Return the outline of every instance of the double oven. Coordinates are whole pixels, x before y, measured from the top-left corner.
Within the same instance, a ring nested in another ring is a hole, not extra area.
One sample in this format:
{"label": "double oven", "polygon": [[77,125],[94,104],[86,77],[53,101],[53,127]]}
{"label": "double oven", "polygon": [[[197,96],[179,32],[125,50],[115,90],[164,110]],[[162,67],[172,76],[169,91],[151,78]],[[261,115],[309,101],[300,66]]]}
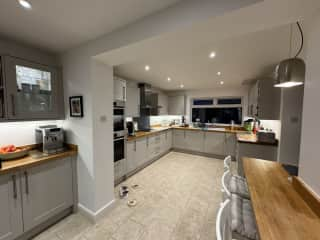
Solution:
{"label": "double oven", "polygon": [[115,181],[116,181],[122,178],[126,174],[125,169],[126,171],[125,150],[125,144],[127,132],[125,125],[125,102],[123,101],[114,101],[113,106],[113,110],[114,140],[114,157],[115,177]]}

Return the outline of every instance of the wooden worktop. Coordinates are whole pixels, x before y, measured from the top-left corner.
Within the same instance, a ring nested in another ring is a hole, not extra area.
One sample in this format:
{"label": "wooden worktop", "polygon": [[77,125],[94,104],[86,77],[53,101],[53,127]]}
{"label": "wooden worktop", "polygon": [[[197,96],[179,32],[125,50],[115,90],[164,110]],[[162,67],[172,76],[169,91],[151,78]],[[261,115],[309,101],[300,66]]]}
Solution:
{"label": "wooden worktop", "polygon": [[227,133],[231,133],[235,134],[240,133],[246,133],[246,131],[244,130],[234,130],[221,128],[221,130],[206,129],[191,127],[185,127],[173,126],[171,127],[153,127],[153,130],[148,132],[146,131],[140,131],[135,133],[135,136],[128,136],[127,140],[130,141],[132,141],[141,138],[153,135],[163,131],[166,131],[170,129],[182,130],[197,131],[214,132]]}
{"label": "wooden worktop", "polygon": [[10,171],[15,171],[26,168],[32,166],[44,163],[45,162],[54,160],[70,156],[74,156],[77,155],[77,146],[73,145],[68,145],[69,149],[65,151],[57,154],[54,154],[37,158],[33,158],[33,157],[29,155],[15,160],[5,161],[2,162],[2,167],[0,170],[0,174],[2,174],[6,173]]}
{"label": "wooden worktop", "polygon": [[264,160],[249,158],[242,158],[243,166],[248,185],[255,216],[261,240],[320,240],[320,219],[317,215],[303,199],[288,180],[289,175],[279,163]]}
{"label": "wooden worktop", "polygon": [[237,141],[241,143],[256,144],[261,145],[265,145],[278,146],[278,140],[277,140],[273,143],[262,142],[258,141],[257,136],[256,134],[248,133],[237,133]]}

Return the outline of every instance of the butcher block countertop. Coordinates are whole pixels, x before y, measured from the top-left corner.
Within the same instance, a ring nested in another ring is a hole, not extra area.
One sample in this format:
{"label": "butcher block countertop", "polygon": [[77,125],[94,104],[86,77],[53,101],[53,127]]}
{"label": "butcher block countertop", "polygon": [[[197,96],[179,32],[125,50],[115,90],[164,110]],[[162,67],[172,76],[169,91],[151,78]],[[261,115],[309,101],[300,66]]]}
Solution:
{"label": "butcher block countertop", "polygon": [[258,159],[248,158],[242,158],[244,171],[247,181],[256,220],[261,240],[320,240],[320,219],[298,192],[295,189],[292,183],[288,179],[289,176],[280,163]]}
{"label": "butcher block countertop", "polygon": [[182,130],[197,131],[214,132],[227,133],[231,133],[235,134],[240,133],[248,133],[244,130],[232,130],[228,128],[212,128],[206,129],[191,127],[185,127],[173,126],[171,127],[153,127],[151,131],[139,131],[135,133],[135,136],[128,136],[127,139],[128,141],[132,141],[137,139],[149,136],[151,136],[160,132],[169,130],[170,129]]}
{"label": "butcher block countertop", "polygon": [[271,143],[262,142],[258,141],[257,136],[255,134],[247,133],[237,133],[237,141],[241,143],[255,144],[264,145],[278,146],[278,140],[275,141],[277,142]]}
{"label": "butcher block countertop", "polygon": [[2,163],[2,167],[0,170],[0,174],[4,174],[10,171],[15,171],[43,163],[49,161],[55,160],[61,158],[72,156],[76,156],[78,152],[77,147],[76,145],[67,144],[68,148],[66,151],[57,154],[53,154],[45,156],[43,156],[35,158],[30,155],[25,156],[25,157],[14,160],[4,161]]}

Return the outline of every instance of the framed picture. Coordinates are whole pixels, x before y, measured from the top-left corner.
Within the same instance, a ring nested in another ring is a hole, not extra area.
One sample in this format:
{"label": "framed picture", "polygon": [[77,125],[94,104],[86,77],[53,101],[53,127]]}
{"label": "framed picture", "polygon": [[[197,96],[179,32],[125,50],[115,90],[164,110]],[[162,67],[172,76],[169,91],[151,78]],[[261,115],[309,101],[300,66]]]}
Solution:
{"label": "framed picture", "polygon": [[82,117],[84,116],[83,109],[83,97],[81,96],[73,96],[69,97],[70,112],[70,116],[73,117]]}

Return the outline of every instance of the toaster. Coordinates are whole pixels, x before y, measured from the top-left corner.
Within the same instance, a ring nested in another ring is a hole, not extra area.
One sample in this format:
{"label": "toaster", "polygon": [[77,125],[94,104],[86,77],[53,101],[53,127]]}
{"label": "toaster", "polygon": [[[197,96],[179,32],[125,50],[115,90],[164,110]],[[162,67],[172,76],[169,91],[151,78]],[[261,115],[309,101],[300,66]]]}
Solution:
{"label": "toaster", "polygon": [[41,151],[44,153],[49,154],[53,154],[58,153],[64,151],[64,131],[62,128],[58,127],[55,125],[47,125],[45,126],[41,126],[39,127],[35,130],[36,134],[36,143],[40,145],[41,147]]}

